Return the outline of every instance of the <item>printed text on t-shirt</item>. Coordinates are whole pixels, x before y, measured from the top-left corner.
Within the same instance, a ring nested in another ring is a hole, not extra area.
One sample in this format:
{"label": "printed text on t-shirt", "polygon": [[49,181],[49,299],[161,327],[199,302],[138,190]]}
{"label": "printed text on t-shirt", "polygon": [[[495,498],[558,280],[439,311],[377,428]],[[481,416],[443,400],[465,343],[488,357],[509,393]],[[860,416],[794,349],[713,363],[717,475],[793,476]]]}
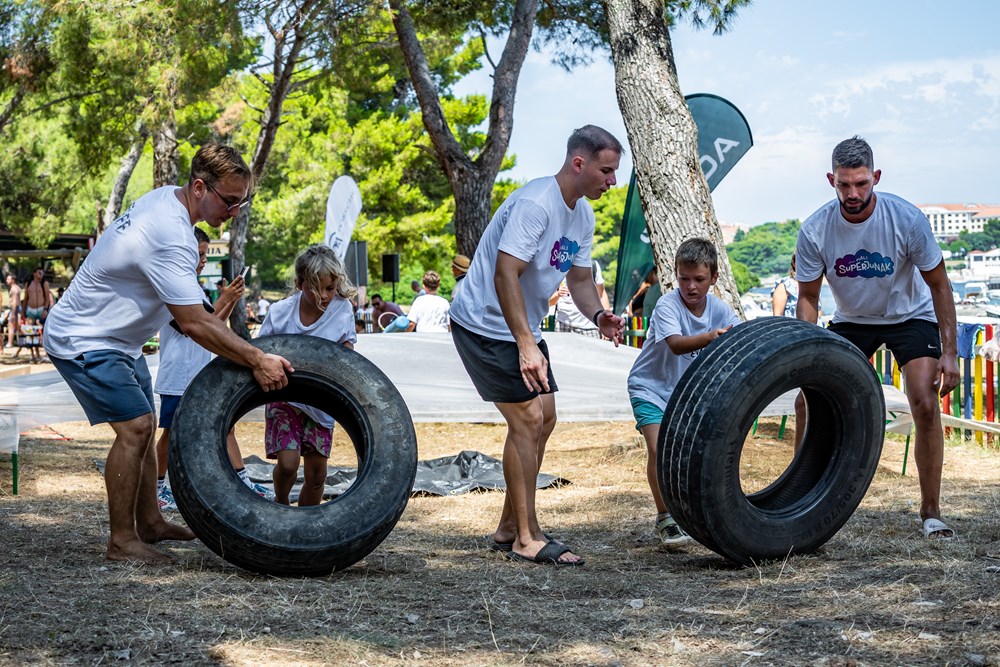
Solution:
{"label": "printed text on t-shirt", "polygon": [[884,277],[891,275],[894,271],[894,264],[891,258],[884,257],[876,252],[870,252],[864,249],[860,249],[854,254],[845,256],[835,261],[835,272],[838,277],[854,278],[859,277],[865,278]]}
{"label": "printed text on t-shirt", "polygon": [[580,247],[578,243],[563,237],[554,244],[550,258],[550,265],[556,268],[562,273],[566,273],[569,269]]}

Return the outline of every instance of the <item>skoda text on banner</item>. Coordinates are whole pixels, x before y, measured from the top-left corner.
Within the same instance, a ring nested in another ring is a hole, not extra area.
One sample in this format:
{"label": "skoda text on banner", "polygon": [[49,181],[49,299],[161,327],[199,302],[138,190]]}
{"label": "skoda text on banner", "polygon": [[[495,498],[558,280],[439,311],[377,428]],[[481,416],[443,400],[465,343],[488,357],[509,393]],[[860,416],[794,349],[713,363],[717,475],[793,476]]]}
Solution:
{"label": "skoda text on banner", "polygon": [[[698,131],[698,150],[701,164],[711,192],[752,145],[752,138],[747,120],[736,107],[723,98],[709,94],[694,94],[685,97]],[[615,286],[614,312],[620,314],[654,265],[654,259],[633,172],[628,189],[623,217]]]}

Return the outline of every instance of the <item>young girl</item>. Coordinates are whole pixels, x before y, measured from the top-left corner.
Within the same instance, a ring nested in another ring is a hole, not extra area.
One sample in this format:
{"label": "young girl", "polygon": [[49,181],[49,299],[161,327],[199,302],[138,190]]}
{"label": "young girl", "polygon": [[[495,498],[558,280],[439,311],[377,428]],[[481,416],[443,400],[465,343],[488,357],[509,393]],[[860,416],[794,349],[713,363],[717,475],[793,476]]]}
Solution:
{"label": "young girl", "polygon": [[[270,306],[259,332],[260,337],[275,334],[301,334],[322,337],[353,349],[356,338],[353,308],[349,299],[358,292],[349,281],[342,263],[331,248],[321,245],[314,245],[301,252],[295,261],[295,294]],[[289,504],[289,495],[295,481],[301,457],[304,461],[304,482],[299,495],[298,506],[317,505],[322,501],[332,440],[334,419],[313,407],[290,403],[273,403],[266,406],[265,448],[267,457],[276,460],[273,477],[276,502]]]}

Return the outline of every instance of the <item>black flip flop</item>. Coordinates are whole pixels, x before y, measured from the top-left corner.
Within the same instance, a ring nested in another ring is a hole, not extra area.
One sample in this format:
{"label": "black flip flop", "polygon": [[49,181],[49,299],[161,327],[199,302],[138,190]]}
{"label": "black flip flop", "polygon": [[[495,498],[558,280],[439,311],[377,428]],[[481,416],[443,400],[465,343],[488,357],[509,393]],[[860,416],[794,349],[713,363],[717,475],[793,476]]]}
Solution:
{"label": "black flip flop", "polygon": [[535,564],[551,564],[560,567],[575,567],[584,565],[585,561],[584,558],[574,562],[564,562],[559,560],[559,556],[568,552],[572,553],[569,547],[555,540],[549,540],[546,544],[533,558],[521,555],[513,551],[505,552],[505,556],[509,559],[516,562],[523,562]]}

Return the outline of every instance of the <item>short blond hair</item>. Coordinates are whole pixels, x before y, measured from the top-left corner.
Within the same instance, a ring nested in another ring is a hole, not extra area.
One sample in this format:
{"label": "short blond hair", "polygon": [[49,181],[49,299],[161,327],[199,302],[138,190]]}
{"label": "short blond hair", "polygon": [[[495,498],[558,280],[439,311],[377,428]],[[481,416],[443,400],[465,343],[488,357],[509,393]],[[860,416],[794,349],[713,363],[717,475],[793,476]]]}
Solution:
{"label": "short blond hair", "polygon": [[426,271],[422,277],[422,283],[425,288],[435,290],[440,286],[440,275],[434,271]]}

